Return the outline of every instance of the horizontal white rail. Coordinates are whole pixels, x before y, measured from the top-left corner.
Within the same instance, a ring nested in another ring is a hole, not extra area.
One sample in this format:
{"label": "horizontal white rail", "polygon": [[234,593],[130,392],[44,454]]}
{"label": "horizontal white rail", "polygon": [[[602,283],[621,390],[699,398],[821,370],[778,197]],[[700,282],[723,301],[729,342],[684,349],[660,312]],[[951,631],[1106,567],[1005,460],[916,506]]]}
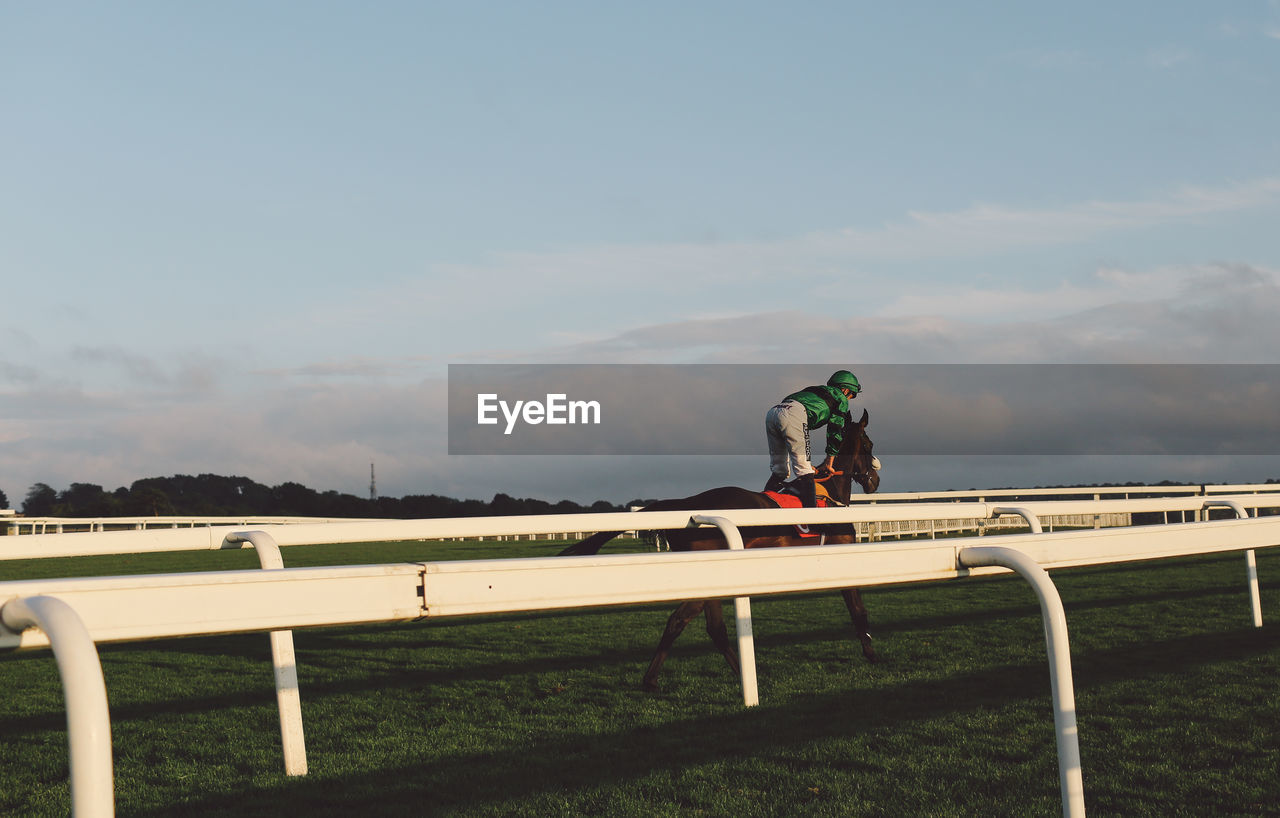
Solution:
{"label": "horizontal white rail", "polygon": [[[56,596],[71,605],[85,619],[95,643],[196,635],[412,620],[423,616],[420,586],[421,566],[410,564],[281,569],[40,580],[0,583],[0,605],[10,598],[43,595]],[[21,636],[0,628],[0,649],[46,646],[48,640],[38,631],[23,631]]]}
{"label": "horizontal white rail", "polygon": [[1228,493],[1280,493],[1280,483],[1263,483],[1259,484],[1208,484],[1184,486],[1112,486],[949,490],[916,492],[882,493],[871,495],[854,495],[853,500],[857,502],[940,501],[958,502],[1016,497],[1091,496],[1098,499],[1124,499],[1139,495],[1183,496]]}
{"label": "horizontal white rail", "polygon": [[1015,548],[1031,556],[1045,569],[1086,566],[1263,548],[1280,544],[1280,517],[1241,520],[1237,519],[1206,522],[1030,535],[1014,535],[999,538],[1000,545]]}
{"label": "horizontal white rail", "polygon": [[[985,543],[972,537],[943,541],[772,549],[414,563],[0,582],[0,604],[17,596],[52,595],[63,599],[84,617],[96,642],[407,620],[418,618],[770,594],[947,579],[1003,569],[962,569],[957,560],[958,549]],[[1000,545],[1024,551],[1046,569],[1269,547],[1280,543],[1280,517],[1129,528],[1002,536]],[[44,647],[48,641],[39,631],[0,632],[0,649]]]}
{"label": "horizontal white rail", "polygon": [[6,516],[0,519],[0,525],[11,534],[21,534],[24,528],[31,534],[68,533],[66,529],[91,533],[112,530],[132,529],[137,530],[204,527],[221,525],[252,526],[275,524],[315,523],[337,521],[351,521],[350,517],[322,517],[287,515],[231,515],[215,516],[186,515],[178,516],[55,517],[51,516],[38,516],[30,517]]}

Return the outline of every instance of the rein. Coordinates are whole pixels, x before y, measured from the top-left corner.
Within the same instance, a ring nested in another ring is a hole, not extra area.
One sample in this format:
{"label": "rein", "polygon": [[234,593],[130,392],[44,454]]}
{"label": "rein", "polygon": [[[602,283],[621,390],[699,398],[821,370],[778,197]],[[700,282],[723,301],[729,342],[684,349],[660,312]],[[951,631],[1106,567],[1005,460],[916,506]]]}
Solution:
{"label": "rein", "polygon": [[815,473],[815,481],[820,483],[825,482],[837,476],[843,476],[847,474],[858,475],[864,475],[870,473],[863,471],[849,472],[842,470],[835,470],[824,476],[817,476]]}
{"label": "rein", "polygon": [[[835,470],[825,476],[815,476],[815,482],[819,483],[823,483],[835,477],[849,474],[851,473],[843,470]],[[857,475],[865,475],[869,472],[851,472],[855,479],[857,479]]]}

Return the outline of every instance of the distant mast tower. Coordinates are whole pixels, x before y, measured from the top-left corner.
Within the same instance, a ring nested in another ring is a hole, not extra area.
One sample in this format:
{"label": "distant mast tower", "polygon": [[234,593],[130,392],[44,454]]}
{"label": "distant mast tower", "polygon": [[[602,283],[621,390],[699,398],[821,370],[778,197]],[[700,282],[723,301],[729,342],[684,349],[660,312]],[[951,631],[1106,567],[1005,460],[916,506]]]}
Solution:
{"label": "distant mast tower", "polygon": [[373,462],[370,463],[370,474],[369,497],[370,501],[376,501],[378,495],[377,494],[374,466]]}

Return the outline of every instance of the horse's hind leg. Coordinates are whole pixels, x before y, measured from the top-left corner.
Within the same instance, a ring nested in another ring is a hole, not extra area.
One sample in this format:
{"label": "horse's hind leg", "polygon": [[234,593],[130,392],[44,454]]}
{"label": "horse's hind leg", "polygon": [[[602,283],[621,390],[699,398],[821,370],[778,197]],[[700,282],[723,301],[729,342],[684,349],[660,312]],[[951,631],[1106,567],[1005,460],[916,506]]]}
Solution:
{"label": "horse's hind leg", "polygon": [[861,644],[863,656],[871,663],[879,660],[872,644],[872,640],[869,630],[869,617],[858,590],[854,588],[849,588],[841,591],[842,597],[850,613],[857,637]]}
{"label": "horse's hind leg", "polygon": [[728,636],[723,614],[722,604],[721,600],[712,600],[707,602],[705,612],[707,632],[715,645],[723,654],[735,674],[740,675],[740,664],[736,653]]}
{"label": "horse's hind leg", "polygon": [[643,677],[642,686],[647,691],[654,692],[658,691],[657,677],[672,645],[690,621],[702,611],[707,602],[703,600],[682,603],[671,615],[648,669]]}

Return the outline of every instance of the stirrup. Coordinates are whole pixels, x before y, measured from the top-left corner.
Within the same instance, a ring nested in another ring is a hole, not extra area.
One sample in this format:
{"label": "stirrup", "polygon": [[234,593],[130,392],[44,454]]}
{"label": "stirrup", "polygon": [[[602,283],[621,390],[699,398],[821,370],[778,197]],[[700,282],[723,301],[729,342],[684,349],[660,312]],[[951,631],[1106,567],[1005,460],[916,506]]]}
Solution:
{"label": "stirrup", "polygon": [[772,473],[763,490],[765,492],[780,492],[787,486],[785,479],[775,474]]}

